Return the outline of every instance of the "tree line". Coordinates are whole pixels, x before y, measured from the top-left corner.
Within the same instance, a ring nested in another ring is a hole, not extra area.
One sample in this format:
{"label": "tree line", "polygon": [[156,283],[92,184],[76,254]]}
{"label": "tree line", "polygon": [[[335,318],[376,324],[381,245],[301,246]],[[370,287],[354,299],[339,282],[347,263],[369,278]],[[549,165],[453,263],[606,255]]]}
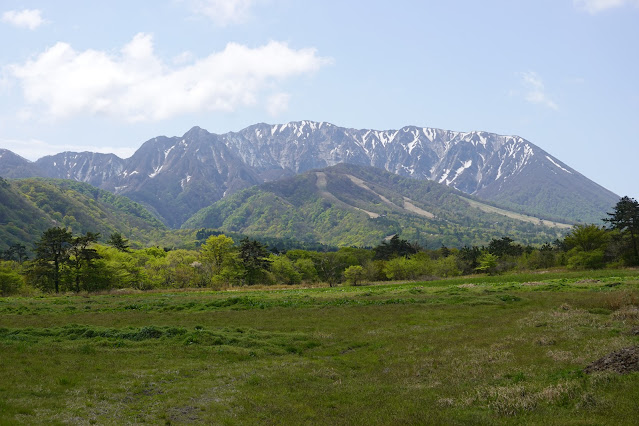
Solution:
{"label": "tree line", "polygon": [[574,269],[590,269],[639,265],[639,202],[624,196],[604,220],[606,225],[577,225],[562,239],[536,247],[520,245],[508,237],[491,240],[487,246],[441,247],[435,250],[426,250],[395,235],[372,249],[347,247],[330,252],[303,249],[269,250],[265,244],[251,238],[243,238],[239,241],[218,232],[209,233],[204,243],[196,250],[177,249],[169,250],[156,247],[132,249],[127,239],[118,233],[110,234],[105,243],[99,243],[101,234],[90,232],[75,237],[67,228],[54,227],[45,231],[33,248],[34,259],[29,259],[26,246],[16,243],[0,254],[0,292],[5,295],[31,289],[47,292],[92,292],[123,288],[138,289],[204,287],[218,289],[231,286],[314,283],[323,282],[333,286],[342,283],[357,285],[363,282],[441,278],[476,273],[497,274],[513,270],[529,270],[563,267]]}

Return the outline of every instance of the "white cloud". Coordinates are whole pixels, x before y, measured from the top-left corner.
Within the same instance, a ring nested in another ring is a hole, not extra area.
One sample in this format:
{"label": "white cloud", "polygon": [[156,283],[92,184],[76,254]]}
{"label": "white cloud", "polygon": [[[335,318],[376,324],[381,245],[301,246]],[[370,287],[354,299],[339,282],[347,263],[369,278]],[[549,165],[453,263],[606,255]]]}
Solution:
{"label": "white cloud", "polygon": [[287,110],[290,98],[290,94],[284,93],[277,93],[270,96],[267,101],[267,111],[271,116],[275,117]]}
{"label": "white cloud", "polygon": [[251,9],[257,0],[186,0],[191,8],[195,13],[203,15],[212,20],[217,26],[225,26],[231,24],[237,24],[245,22],[249,18]]}
{"label": "white cloud", "polygon": [[573,0],[573,5],[577,8],[585,11],[593,15],[608,9],[629,5],[633,5],[639,8],[639,0]]}
{"label": "white cloud", "polygon": [[291,49],[286,44],[272,41],[255,49],[231,42],[221,51],[182,66],[170,66],[155,55],[151,35],[139,33],[117,53],[89,50],[77,52],[70,45],[60,42],[23,64],[16,64],[8,66],[8,73],[21,84],[26,102],[36,109],[42,106],[45,117],[57,119],[86,114],[112,116],[132,122],[161,120],[189,113],[208,111],[233,111],[242,106],[259,105],[262,92],[267,88],[271,91],[287,78],[312,73],[331,61],[318,56],[314,48]]}
{"label": "white cloud", "polygon": [[521,73],[522,83],[524,90],[523,96],[525,100],[531,103],[543,105],[551,109],[555,110],[559,109],[558,105],[552,100],[546,92],[544,84],[542,80],[538,74],[532,71]]}
{"label": "white cloud", "polygon": [[44,23],[44,19],[43,21],[40,10],[34,10],[26,9],[19,11],[13,10],[4,12],[2,16],[2,21],[10,24],[20,28],[26,28],[32,30],[34,30]]}
{"label": "white cloud", "polygon": [[78,152],[86,151],[104,153],[112,153],[122,158],[128,158],[135,152],[136,148],[104,146],[76,145],[69,144],[65,145],[53,145],[41,140],[35,139],[24,140],[12,139],[0,139],[0,148],[7,149],[29,160],[34,161],[42,157],[67,151]]}

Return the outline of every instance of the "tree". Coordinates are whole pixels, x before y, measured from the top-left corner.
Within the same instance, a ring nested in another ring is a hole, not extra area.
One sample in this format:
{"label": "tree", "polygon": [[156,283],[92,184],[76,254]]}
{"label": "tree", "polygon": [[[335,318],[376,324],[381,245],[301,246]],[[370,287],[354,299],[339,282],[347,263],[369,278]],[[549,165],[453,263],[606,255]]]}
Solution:
{"label": "tree", "polygon": [[579,224],[574,226],[568,235],[564,239],[563,245],[564,249],[569,251],[572,249],[576,248],[582,251],[591,251],[601,249],[603,249],[609,239],[605,229],[593,224],[587,225]]}
{"label": "tree", "polygon": [[513,244],[515,241],[508,237],[503,237],[500,239],[492,239],[489,244],[487,249],[489,253],[493,254],[499,257],[508,256],[520,256],[523,252],[523,247],[518,244]]}
{"label": "tree", "polygon": [[244,268],[244,274],[245,282],[249,285],[256,284],[257,280],[264,272],[269,270],[271,261],[269,258],[269,251],[263,244],[256,240],[252,240],[246,237],[241,240],[239,251],[239,258],[240,262]]}
{"label": "tree", "polygon": [[83,236],[72,238],[71,245],[69,249],[69,264],[73,278],[76,292],[81,292],[81,284],[87,290],[89,290],[89,284],[88,279],[91,274],[90,272],[94,265],[94,261],[101,258],[96,249],[89,247],[93,244],[97,243],[101,233],[88,232]]}
{"label": "tree", "polygon": [[475,269],[480,272],[485,272],[491,274],[495,272],[498,262],[499,257],[489,252],[485,252],[478,258],[478,262],[479,266]]}
{"label": "tree", "polygon": [[286,255],[272,255],[271,258],[272,259],[271,270],[275,277],[278,283],[281,282],[288,285],[299,284],[302,279],[302,274],[297,269],[292,261]]}
{"label": "tree", "polygon": [[619,201],[614,208],[613,213],[607,213],[609,217],[602,220],[609,223],[612,230],[619,230],[621,233],[629,236],[633,259],[633,264],[639,264],[639,245],[637,240],[639,239],[639,202],[627,196],[623,196]]}
{"label": "tree", "polygon": [[365,272],[362,266],[358,265],[352,265],[345,269],[343,274],[346,280],[350,283],[355,286],[365,278]]}
{"label": "tree", "polygon": [[5,296],[9,296],[17,293],[23,284],[23,279],[21,275],[16,271],[0,262],[0,295]]}
{"label": "tree", "polygon": [[1,255],[0,257],[4,260],[11,261],[15,260],[21,263],[28,258],[26,247],[21,244],[18,243],[11,245],[8,249],[3,252],[0,251]]}
{"label": "tree", "polygon": [[223,268],[227,266],[234,254],[235,250],[234,245],[235,243],[233,239],[222,234],[223,235],[210,236],[201,247],[200,256],[202,263],[207,271],[211,276],[220,274]]}
{"label": "tree", "polygon": [[609,239],[609,234],[605,229],[593,224],[589,225],[575,225],[569,234],[565,237],[563,245],[567,252],[567,265],[572,268],[578,268],[595,269],[605,266],[605,253]]}
{"label": "tree", "polygon": [[118,250],[124,252],[128,252],[130,247],[128,239],[124,238],[120,233],[114,232],[108,237],[107,243]]}
{"label": "tree", "polygon": [[463,246],[459,251],[458,256],[458,260],[463,273],[465,274],[469,274],[476,270],[479,265],[478,259],[481,255],[480,249],[476,246],[468,247],[470,246]]}
{"label": "tree", "polygon": [[59,292],[61,273],[61,269],[68,259],[68,253],[72,243],[72,234],[66,228],[54,227],[47,230],[43,233],[39,241],[35,244],[36,263],[39,268],[37,270],[53,281],[55,292]]}
{"label": "tree", "polygon": [[412,245],[407,241],[399,238],[397,234],[391,238],[389,242],[384,241],[378,246],[373,249],[375,254],[373,259],[388,260],[395,257],[405,257],[418,252],[418,248]]}

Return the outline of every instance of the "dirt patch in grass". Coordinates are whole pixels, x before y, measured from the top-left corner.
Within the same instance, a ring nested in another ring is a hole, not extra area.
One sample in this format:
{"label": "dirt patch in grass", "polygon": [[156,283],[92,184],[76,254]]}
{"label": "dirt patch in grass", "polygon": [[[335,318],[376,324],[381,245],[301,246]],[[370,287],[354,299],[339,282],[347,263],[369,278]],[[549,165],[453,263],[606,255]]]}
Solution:
{"label": "dirt patch in grass", "polygon": [[591,373],[610,370],[622,374],[627,374],[635,371],[639,371],[639,346],[633,346],[614,351],[588,365],[584,370],[587,373]]}

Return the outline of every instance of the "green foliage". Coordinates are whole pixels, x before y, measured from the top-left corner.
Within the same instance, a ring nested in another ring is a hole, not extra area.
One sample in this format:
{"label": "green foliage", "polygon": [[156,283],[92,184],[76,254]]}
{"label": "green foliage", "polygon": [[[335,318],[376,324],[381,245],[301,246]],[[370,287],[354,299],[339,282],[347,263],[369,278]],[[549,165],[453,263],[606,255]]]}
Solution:
{"label": "green foliage", "polygon": [[28,178],[7,181],[9,186],[0,187],[0,250],[6,250],[10,245],[18,243],[28,247],[37,241],[40,235],[53,225],[68,229],[74,233],[83,234],[87,232],[96,232],[106,236],[115,233],[122,233],[144,243],[150,241],[153,233],[165,230],[165,226],[140,205],[125,197],[118,196],[83,183],[57,179]]}
{"label": "green foliage", "polygon": [[440,258],[433,261],[432,268],[432,272],[434,276],[447,278],[448,277],[453,277],[461,275],[462,273],[458,267],[457,256],[451,255],[449,256]]}
{"label": "green foliage", "polygon": [[295,268],[301,276],[301,281],[309,283],[313,283],[318,281],[318,273],[315,266],[314,262],[309,258],[300,258],[295,261]]}
{"label": "green foliage", "polygon": [[489,252],[487,252],[480,255],[478,259],[478,265],[476,268],[477,271],[491,274],[495,272],[498,264],[499,257]]}
{"label": "green foliage", "polygon": [[395,257],[405,257],[417,253],[418,247],[413,246],[407,241],[399,238],[398,235],[394,235],[388,242],[384,241],[373,249],[375,254],[374,258],[380,260],[388,260]]}
{"label": "green foliage", "polygon": [[251,285],[256,284],[259,279],[264,276],[265,272],[270,269],[271,260],[268,251],[265,246],[256,240],[245,238],[240,243],[238,258],[244,270],[244,280],[246,284]]}
{"label": "green foliage", "polygon": [[200,252],[200,258],[203,265],[209,275],[211,276],[220,274],[223,268],[229,266],[233,261],[237,254],[236,248],[234,247],[235,243],[232,238],[222,235],[210,236],[202,246]]}
{"label": "green foliage", "polygon": [[125,252],[128,251],[130,246],[128,240],[122,236],[119,232],[114,232],[108,237],[107,243],[118,250]]}
{"label": "green foliage", "polygon": [[69,251],[72,245],[73,238],[71,232],[64,228],[55,227],[49,229],[43,233],[40,239],[35,246],[37,271],[36,273],[38,282],[47,283],[52,283],[56,294],[60,289],[61,276],[63,267],[69,259]]}
{"label": "green foliage", "polygon": [[318,172],[311,172],[244,190],[201,210],[184,224],[183,228],[217,228],[221,231],[249,234],[253,237],[291,238],[305,242],[318,242],[333,246],[373,246],[388,237],[395,235],[402,240],[416,243],[423,247],[457,247],[486,244],[492,239],[507,235],[511,238],[527,244],[540,244],[562,236],[562,231],[492,213],[486,213],[470,205],[460,193],[437,183],[406,178],[374,169],[349,165],[338,165]]}
{"label": "green foliage", "polygon": [[605,267],[605,254],[603,249],[597,249],[586,251],[584,251],[576,247],[568,252],[568,260],[567,266],[572,269],[597,269]]}
{"label": "green foliage", "polygon": [[383,269],[383,271],[387,278],[391,280],[413,280],[422,277],[428,276],[432,274],[432,267],[430,259],[426,256],[414,256],[410,258],[402,257],[393,258],[387,261]]}
{"label": "green foliage", "polygon": [[609,217],[603,220],[609,223],[612,230],[619,231],[620,235],[628,240],[626,247],[626,251],[631,253],[631,264],[639,265],[639,202],[629,197],[623,196],[619,201],[614,208],[613,212],[608,214]]}
{"label": "green foliage", "polygon": [[[297,262],[293,263],[289,258],[283,255],[275,256],[274,254],[271,258],[271,265],[270,269],[274,276],[277,283],[281,283],[291,285],[300,283],[304,276],[297,268]],[[312,268],[312,260],[309,266],[307,263],[307,276],[311,266]],[[307,259],[301,259],[297,261],[303,260],[309,260]],[[304,266],[304,262],[302,262],[302,266]]]}
{"label": "green foliage", "polygon": [[524,251],[523,247],[519,244],[514,244],[514,240],[509,237],[503,237],[499,239],[492,239],[489,244],[487,248],[488,252],[493,254],[498,257],[509,256],[517,256],[521,255]]}
{"label": "green foliage", "polygon": [[24,282],[22,275],[13,267],[12,262],[0,261],[0,296],[11,296],[16,294],[20,291],[23,286]]}
{"label": "green foliage", "polygon": [[343,274],[346,281],[352,285],[357,286],[364,279],[366,275],[363,267],[359,265],[353,265],[345,269]]}
{"label": "green foliage", "polygon": [[592,224],[590,225],[575,225],[569,234],[565,238],[563,242],[564,246],[568,250],[575,248],[582,251],[591,251],[605,248],[609,237],[604,228]]}

